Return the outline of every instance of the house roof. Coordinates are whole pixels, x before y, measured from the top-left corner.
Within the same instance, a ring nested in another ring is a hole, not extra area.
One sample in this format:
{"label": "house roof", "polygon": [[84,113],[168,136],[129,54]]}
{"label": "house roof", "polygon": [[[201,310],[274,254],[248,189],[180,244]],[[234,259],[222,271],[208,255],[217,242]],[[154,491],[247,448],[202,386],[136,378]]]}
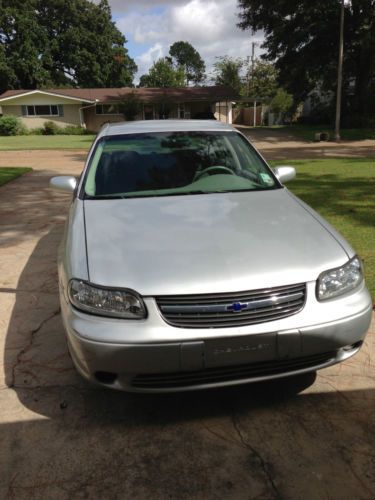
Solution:
{"label": "house roof", "polygon": [[0,103],[3,102],[15,99],[19,97],[31,96],[35,94],[40,94],[67,99],[80,102],[88,102],[86,103],[96,102],[89,99],[84,98],[80,96],[68,95],[66,92],[65,94],[61,92],[60,89],[56,89],[60,92],[56,92],[55,89],[49,89],[44,90],[34,89],[20,89],[18,90],[9,90],[4,92],[0,97]]}
{"label": "house roof", "polygon": [[6,91],[0,97],[0,102],[18,97],[29,95],[36,93],[42,93],[57,96],[65,97],[86,102],[93,102],[97,101],[104,103],[116,102],[134,92],[140,100],[144,102],[154,102],[166,99],[176,102],[195,101],[210,101],[215,102],[229,100],[236,100],[238,96],[232,88],[224,86],[208,86],[206,87],[157,88],[133,88],[129,87],[117,88],[60,88],[27,90],[23,89]]}

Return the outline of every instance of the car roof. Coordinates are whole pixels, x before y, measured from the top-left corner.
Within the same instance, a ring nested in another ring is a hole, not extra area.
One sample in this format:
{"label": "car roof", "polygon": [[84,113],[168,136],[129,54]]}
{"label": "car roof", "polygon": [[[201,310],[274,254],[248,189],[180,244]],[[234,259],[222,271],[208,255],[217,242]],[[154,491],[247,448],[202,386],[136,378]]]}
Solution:
{"label": "car roof", "polygon": [[107,124],[102,128],[97,137],[140,133],[161,132],[173,132],[196,131],[236,131],[233,127],[227,124],[214,120],[193,120],[195,119],[184,120],[180,119],[174,120],[166,119],[168,120],[148,120],[124,122]]}

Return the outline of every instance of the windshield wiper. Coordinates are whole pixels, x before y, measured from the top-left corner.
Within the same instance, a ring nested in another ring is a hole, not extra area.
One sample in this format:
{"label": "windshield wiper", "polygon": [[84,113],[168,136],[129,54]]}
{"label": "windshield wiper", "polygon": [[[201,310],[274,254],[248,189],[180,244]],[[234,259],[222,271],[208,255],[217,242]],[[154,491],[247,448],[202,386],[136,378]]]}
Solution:
{"label": "windshield wiper", "polygon": [[190,191],[186,191],[178,192],[171,194],[173,196],[188,195],[204,194],[208,194],[211,193],[206,191],[200,190],[192,190]]}
{"label": "windshield wiper", "polygon": [[123,195],[101,195],[93,196],[85,194],[84,199],[87,200],[106,200],[119,199],[123,199],[127,197]]}

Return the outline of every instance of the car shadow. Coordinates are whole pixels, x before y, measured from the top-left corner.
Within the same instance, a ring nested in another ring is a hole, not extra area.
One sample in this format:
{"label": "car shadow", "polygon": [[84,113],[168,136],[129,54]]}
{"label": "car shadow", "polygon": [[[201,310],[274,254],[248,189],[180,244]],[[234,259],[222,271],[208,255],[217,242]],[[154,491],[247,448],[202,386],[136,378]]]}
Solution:
{"label": "car shadow", "polygon": [[130,394],[93,387],[81,379],[74,369],[67,350],[59,309],[56,264],[57,247],[63,232],[62,224],[56,224],[37,244],[20,276],[6,339],[4,364],[6,383],[12,391],[0,391],[3,419],[0,423],[0,442],[1,498],[177,498],[316,498],[327,498],[327,491],[335,491],[338,498],[374,498],[375,451],[374,392],[372,388],[342,392],[334,386],[340,383],[333,377],[326,386],[327,392],[305,392],[315,381],[315,373],[271,382],[189,393],[157,395]]}

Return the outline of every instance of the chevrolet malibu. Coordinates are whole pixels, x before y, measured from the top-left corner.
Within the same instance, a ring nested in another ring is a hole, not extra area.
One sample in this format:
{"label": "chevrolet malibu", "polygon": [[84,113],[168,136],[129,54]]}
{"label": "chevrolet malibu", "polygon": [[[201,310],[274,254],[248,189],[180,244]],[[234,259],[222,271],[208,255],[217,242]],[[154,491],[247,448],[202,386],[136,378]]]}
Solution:
{"label": "chevrolet malibu", "polygon": [[279,167],[272,170],[245,137],[230,126],[214,121],[163,120],[105,125],[95,140],[80,179],[64,176],[51,179],[51,188],[74,193],[58,258],[61,311],[70,352],[76,368],[87,379],[103,386],[137,392],[163,392],[198,389],[259,381],[314,371],[348,359],[360,349],[370,323],[372,303],[364,282],[361,260],[341,235],[313,210],[282,185],[296,174],[292,167]]}

